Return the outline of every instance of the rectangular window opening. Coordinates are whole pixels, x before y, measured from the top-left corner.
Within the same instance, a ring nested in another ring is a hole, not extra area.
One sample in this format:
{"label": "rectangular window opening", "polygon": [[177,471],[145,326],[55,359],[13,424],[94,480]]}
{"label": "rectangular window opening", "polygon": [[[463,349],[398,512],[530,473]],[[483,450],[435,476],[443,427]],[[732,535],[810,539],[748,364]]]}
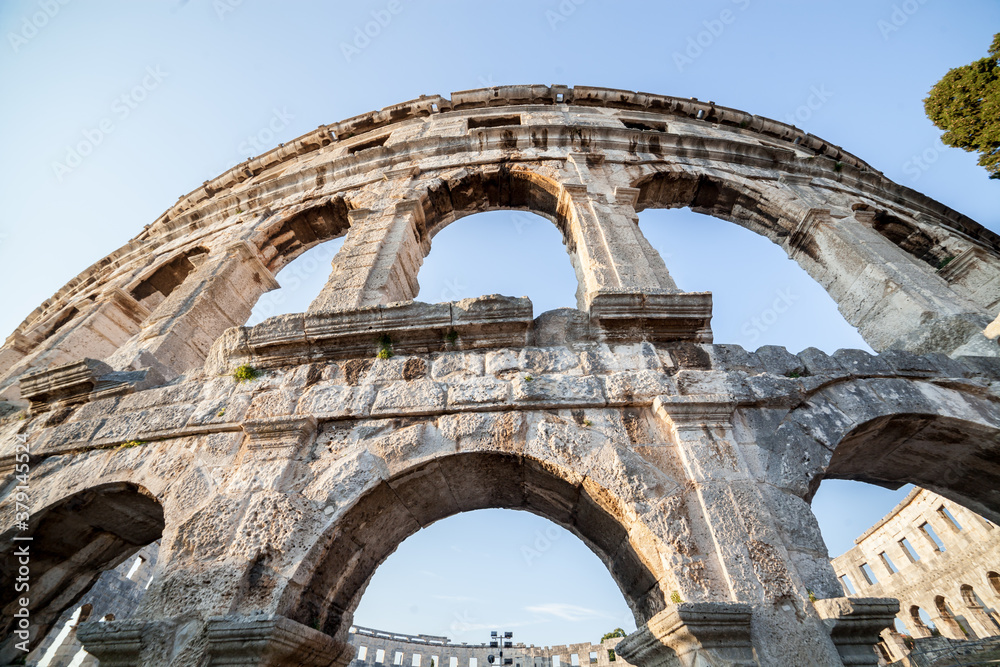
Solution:
{"label": "rectangular window opening", "polygon": [[390,135],[388,134],[375,138],[368,141],[357,144],[348,148],[348,154],[354,154],[359,152],[365,150],[382,146],[386,143]]}
{"label": "rectangular window opening", "polygon": [[904,553],[912,563],[921,560],[919,555],[910,543],[905,537],[898,542]]}
{"label": "rectangular window opening", "polygon": [[421,655],[419,654],[413,654],[411,664],[412,667],[420,667],[421,663]]}
{"label": "rectangular window opening", "polygon": [[578,667],[580,663],[579,662],[579,655],[575,653],[570,655],[570,659],[572,667]]}
{"label": "rectangular window opening", "polygon": [[873,585],[877,583],[877,579],[872,569],[868,563],[862,563],[859,568],[864,578],[869,585]]}
{"label": "rectangular window opening", "polygon": [[439,656],[435,655],[432,655],[430,665],[427,667],[440,667],[440,663]]}
{"label": "rectangular window opening", "polygon": [[561,660],[560,656],[557,655],[552,657],[552,667],[561,667]]}
{"label": "rectangular window opening", "polygon": [[616,655],[614,649],[608,649],[608,658],[609,662],[613,662],[616,661]]}
{"label": "rectangular window opening", "polygon": [[384,649],[377,649],[376,652],[375,662],[378,664],[384,664],[385,653]]}
{"label": "rectangular window opening", "polygon": [[934,529],[929,523],[925,523],[918,527],[921,531],[934,546],[936,551],[942,552],[946,551],[946,548]]}
{"label": "rectangular window opening", "polygon": [[885,567],[889,571],[890,575],[898,572],[898,568],[894,564],[886,552],[880,552],[879,557]]}
{"label": "rectangular window opening", "polygon": [[944,520],[957,532],[962,530],[962,527],[949,510],[943,505],[937,510]]}
{"label": "rectangular window opening", "polygon": [[403,657],[403,653],[398,651],[394,654],[393,664],[398,666],[403,664],[402,663]]}
{"label": "rectangular window opening", "polygon": [[470,657],[469,662],[469,667],[478,667],[478,659],[475,657]]}
{"label": "rectangular window opening", "polygon": [[500,127],[501,126],[521,126],[521,115],[510,115],[508,116],[472,117],[468,118],[468,129]]}
{"label": "rectangular window opening", "polygon": [[592,664],[596,663],[598,659],[597,656],[597,652],[592,651],[589,654],[590,663]]}
{"label": "rectangular window opening", "polygon": [[857,593],[850,579],[847,575],[841,575],[840,579],[844,588],[848,595],[856,595]]}
{"label": "rectangular window opening", "polygon": [[622,119],[621,121],[627,129],[646,131],[667,132],[667,125],[663,122],[640,120],[630,120]]}
{"label": "rectangular window opening", "polygon": [[456,657],[450,657],[449,660],[449,667],[458,667],[458,658]]}
{"label": "rectangular window opening", "polygon": [[358,652],[357,659],[361,661],[365,661],[367,657],[367,646],[360,646]]}

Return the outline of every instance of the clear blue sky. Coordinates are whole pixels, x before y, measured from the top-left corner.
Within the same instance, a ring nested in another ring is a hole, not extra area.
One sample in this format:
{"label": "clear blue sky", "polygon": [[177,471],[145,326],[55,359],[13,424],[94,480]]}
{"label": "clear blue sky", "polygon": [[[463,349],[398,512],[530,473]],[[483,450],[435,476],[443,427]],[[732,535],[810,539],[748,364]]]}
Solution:
{"label": "clear blue sky", "polygon": [[[284,2],[217,0],[109,2],[7,1],[0,4],[0,72],[4,93],[0,139],[4,207],[0,222],[0,280],[5,287],[0,329],[4,335],[65,282],[136,234],[181,196],[238,161],[327,123],[426,94],[510,83],[588,84],[695,97],[792,122],[858,155],[897,182],[916,188],[999,232],[998,182],[991,182],[970,153],[944,148],[922,109],[922,98],[947,69],[982,57],[1000,24],[1000,5],[993,0],[912,0],[639,2],[590,0]],[[483,512],[448,519],[411,538],[378,570],[357,614],[356,622],[399,631],[447,634],[460,641],[480,641],[488,627],[507,623],[525,640],[538,644],[593,640],[617,624],[630,628],[623,601],[606,571],[579,541],[565,533],[539,558],[527,564],[520,549],[552,524],[524,513]],[[640,224],[684,289],[714,291],[716,340],[755,348],[763,343],[833,350],[864,345],[823,292],[768,242],[732,225],[684,211],[643,212]],[[574,278],[554,227],[531,215],[498,213],[469,217],[441,232],[421,273],[421,300],[438,301],[495,292],[531,296],[538,311],[573,304]],[[838,553],[902,496],[862,485],[825,483],[815,503],[832,553]],[[307,278],[294,293],[271,296],[257,315],[301,310],[320,290],[335,244],[319,247],[277,277],[287,284],[294,273]],[[780,294],[793,303],[786,314],[763,327],[755,324]],[[367,44],[354,38],[374,14],[385,23]],[[67,166],[68,152],[82,141],[92,145],[87,155]],[[485,528],[501,521],[505,527],[502,540]],[[824,102],[803,107],[817,90]]]}

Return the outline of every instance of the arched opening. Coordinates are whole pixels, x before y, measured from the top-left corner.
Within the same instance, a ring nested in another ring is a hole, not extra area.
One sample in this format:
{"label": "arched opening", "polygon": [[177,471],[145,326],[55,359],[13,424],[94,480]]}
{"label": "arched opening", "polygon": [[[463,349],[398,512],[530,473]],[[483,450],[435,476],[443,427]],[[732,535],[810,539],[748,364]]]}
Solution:
{"label": "arched opening", "polygon": [[[506,510],[476,510],[447,518],[421,530],[404,541],[375,572],[354,615],[354,625],[386,631],[407,632],[449,637],[453,643],[480,644],[486,636],[485,627],[513,630],[518,642],[547,645],[593,642],[615,626],[634,631],[634,619],[606,568],[578,538],[552,522],[529,513]],[[404,655],[403,664],[410,665],[410,655]]]}
{"label": "arched opening", "polygon": [[655,208],[643,212],[638,218],[642,232],[664,260],[678,286],[685,291],[711,291],[713,302],[712,329],[716,343],[736,343],[751,351],[763,345],[780,345],[795,353],[812,346],[830,353],[842,348],[871,349],[855,328],[846,321],[827,292],[778,246],[743,226],[690,210],[671,210]]}
{"label": "arched opening", "polygon": [[[497,168],[485,168],[432,183],[422,199],[427,260],[420,274],[422,300],[436,302],[500,292],[506,295],[521,288],[541,301],[533,304],[535,315],[557,307],[579,307],[583,302],[582,294],[584,279],[568,229],[566,201],[557,182],[523,168],[512,168],[504,164]],[[476,219],[442,235],[442,231],[456,221],[477,214]],[[556,239],[560,239],[571,260],[568,266],[558,254]],[[539,218],[555,224],[555,234]],[[473,281],[485,289],[477,293]],[[566,269],[571,267],[575,276],[575,282]],[[575,294],[575,303],[568,297],[568,292]]]}
{"label": "arched opening", "polygon": [[616,498],[587,478],[580,479],[557,467],[522,455],[480,452],[455,454],[424,462],[395,474],[389,481],[377,481],[335,523],[305,562],[310,571],[301,573],[302,590],[282,613],[298,622],[317,628],[344,641],[360,599],[376,569],[406,538],[434,522],[463,512],[492,508],[524,510],[546,518],[576,535],[596,554],[616,582],[637,624],[644,622],[666,606],[661,586],[672,586],[672,573],[660,571],[660,556],[651,547],[636,540],[646,532],[641,523],[630,522]]}
{"label": "arched opening", "polygon": [[[911,484],[894,489],[851,480],[827,479],[822,482],[812,499],[811,506],[818,523],[831,558],[845,553],[855,546],[855,540],[889,513],[913,489]],[[881,563],[874,564],[882,574]]]}
{"label": "arched opening", "polygon": [[889,487],[911,483],[931,490],[995,521],[1000,515],[996,510],[1000,505],[1000,461],[996,454],[998,429],[977,422],[945,416],[922,414],[896,414],[873,419],[854,428],[839,441],[825,472],[825,478],[858,480]]}
{"label": "arched opening", "polygon": [[306,312],[310,304],[326,283],[330,272],[333,259],[344,244],[344,236],[334,239],[321,242],[306,250],[284,265],[275,277],[281,287],[264,294],[257,300],[247,322],[248,326],[256,325],[270,317],[286,314]]}
{"label": "arched opening", "polygon": [[967,616],[973,625],[972,630],[980,637],[994,636],[1000,633],[1000,625],[997,621],[996,610],[988,606],[976,593],[971,585],[963,584],[960,589]]}
{"label": "arched opening", "polygon": [[944,596],[939,595],[934,598],[935,607],[942,626],[942,634],[953,639],[968,639],[970,634],[965,623],[960,622],[960,617],[956,617],[950,606]]}
{"label": "arched opening", "polygon": [[916,605],[912,605],[909,610],[909,626],[913,637],[924,637],[935,636],[940,634],[936,626],[926,611]]}
{"label": "arched opening", "polygon": [[433,237],[431,248],[420,271],[420,290],[416,300],[437,303],[490,294],[502,294],[506,296],[527,296],[532,302],[535,315],[558,308],[576,308],[577,279],[566,253],[559,230],[542,216],[521,210],[484,212],[465,217],[441,230]]}
{"label": "arched opening", "polygon": [[[0,607],[3,623],[0,633],[6,639],[0,646],[0,659],[11,660],[22,653],[15,650],[15,644],[27,640],[29,648],[34,648],[61,615],[87,592],[103,571],[117,567],[140,549],[160,538],[164,527],[163,507],[148,491],[136,485],[125,483],[113,483],[78,492],[32,514],[26,530],[12,529],[0,537]],[[17,551],[23,544],[14,537],[30,535],[30,571],[26,574],[20,569]],[[29,576],[31,594],[27,608],[21,606],[21,597],[14,585],[18,577]],[[21,629],[18,618],[24,618],[23,607],[30,616],[30,632],[26,637],[17,634]]]}
{"label": "arched opening", "polygon": [[987,580],[992,590],[995,597],[1000,601],[1000,573],[992,571],[987,573]]}

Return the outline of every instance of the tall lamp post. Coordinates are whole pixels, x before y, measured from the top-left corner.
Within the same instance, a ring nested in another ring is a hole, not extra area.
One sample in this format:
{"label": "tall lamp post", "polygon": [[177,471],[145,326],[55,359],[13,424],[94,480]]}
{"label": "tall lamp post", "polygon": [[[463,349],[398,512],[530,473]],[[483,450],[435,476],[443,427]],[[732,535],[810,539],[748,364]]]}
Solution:
{"label": "tall lamp post", "polygon": [[504,648],[513,648],[513,643],[512,641],[513,633],[509,631],[491,631],[490,648],[495,648],[499,649],[499,658],[491,653],[486,657],[491,666],[500,667],[506,667],[513,664],[513,658],[504,658]]}

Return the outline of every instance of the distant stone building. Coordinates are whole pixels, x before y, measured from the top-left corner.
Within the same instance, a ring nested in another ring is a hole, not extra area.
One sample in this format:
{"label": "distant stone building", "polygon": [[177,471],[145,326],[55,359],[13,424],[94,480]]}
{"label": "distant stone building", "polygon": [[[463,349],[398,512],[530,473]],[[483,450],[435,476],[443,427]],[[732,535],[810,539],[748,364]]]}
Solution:
{"label": "distant stone building", "polygon": [[[351,667],[477,667],[490,667],[489,656],[493,654],[496,660],[493,664],[499,667],[499,648],[492,648],[487,644],[454,644],[448,637],[427,635],[410,635],[356,626],[351,628],[348,639],[355,652]],[[516,643],[510,648],[504,648],[504,658],[512,659],[511,667],[631,667],[629,663],[616,654],[615,647],[623,638],[613,637],[598,644],[582,643],[544,647]]]}
{"label": "distant stone building", "polygon": [[[925,489],[916,488],[886,516],[857,539],[856,546],[831,562],[848,596],[895,597],[901,602],[896,629],[903,627],[912,638],[926,638],[936,634],[955,640],[980,639],[1000,634],[1000,530],[987,519]],[[902,633],[885,630],[880,647],[888,660],[899,660],[909,651]]]}

